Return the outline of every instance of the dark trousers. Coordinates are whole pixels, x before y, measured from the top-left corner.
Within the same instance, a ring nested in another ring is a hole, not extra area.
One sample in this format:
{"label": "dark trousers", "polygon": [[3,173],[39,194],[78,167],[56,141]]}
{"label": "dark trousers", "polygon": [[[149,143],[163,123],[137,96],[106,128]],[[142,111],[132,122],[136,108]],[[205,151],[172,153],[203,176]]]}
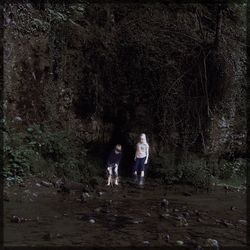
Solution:
{"label": "dark trousers", "polygon": [[138,172],[144,171],[145,165],[145,163],[146,157],[142,158],[136,158],[133,168],[133,172],[137,171]]}

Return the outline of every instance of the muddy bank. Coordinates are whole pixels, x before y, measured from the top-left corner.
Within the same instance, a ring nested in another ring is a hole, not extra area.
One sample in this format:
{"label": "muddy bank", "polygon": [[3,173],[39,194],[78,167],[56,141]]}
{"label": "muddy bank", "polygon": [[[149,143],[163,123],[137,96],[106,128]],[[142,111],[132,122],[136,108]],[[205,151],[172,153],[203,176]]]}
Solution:
{"label": "muddy bank", "polygon": [[123,179],[119,188],[107,188],[104,179],[97,184],[95,189],[85,188],[84,192],[77,190],[72,190],[68,192],[58,192],[58,188],[41,183],[42,179],[34,178],[25,181],[25,185],[5,187],[4,215],[4,234],[5,246],[118,246],[173,246],[179,243],[194,248],[198,245],[203,246],[208,238],[216,239],[220,246],[246,246],[246,195],[244,190],[227,190],[223,187],[215,187],[212,192],[196,192],[192,187],[176,185],[172,186],[163,186],[148,179],[144,189],[139,189],[132,185],[128,179]]}

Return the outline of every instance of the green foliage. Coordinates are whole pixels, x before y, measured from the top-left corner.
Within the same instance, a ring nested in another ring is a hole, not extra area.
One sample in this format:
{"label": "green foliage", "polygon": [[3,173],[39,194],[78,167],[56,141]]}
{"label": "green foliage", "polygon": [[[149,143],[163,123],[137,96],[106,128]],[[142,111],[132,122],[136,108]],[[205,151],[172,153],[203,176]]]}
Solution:
{"label": "green foliage", "polygon": [[240,158],[233,161],[223,160],[222,159],[220,163],[218,166],[218,177],[223,180],[226,180],[231,178],[240,177],[246,177],[246,166],[247,168],[246,160]]}
{"label": "green foliage", "polygon": [[241,179],[246,176],[246,161],[243,159],[237,159],[233,161],[225,160],[221,160],[220,165],[213,159],[207,159],[198,155],[189,152],[183,155],[182,155],[180,159],[176,160],[176,155],[172,153],[164,153],[157,156],[153,156],[152,162],[152,166],[149,173],[153,177],[160,178],[164,182],[168,184],[175,183],[185,183],[193,185],[198,188],[208,188],[217,181],[224,180]]}
{"label": "green foliage", "polygon": [[184,163],[183,174],[182,182],[183,181],[189,183],[193,185],[198,188],[208,188],[212,185],[212,181],[213,177],[210,169],[208,169],[206,161],[203,159],[196,159],[192,160],[188,160],[190,161]]}
{"label": "green foliage", "polygon": [[67,176],[67,178],[78,181],[86,178],[102,174],[102,164],[99,156],[92,155],[91,157],[87,157],[87,150],[82,141],[75,137],[74,133],[66,130],[59,129],[55,130],[41,124],[35,124],[19,131],[14,129],[10,130],[5,142],[4,153],[4,176],[7,178],[22,178],[28,174],[41,174],[50,176],[52,175],[63,176]]}
{"label": "green foliage", "polygon": [[169,184],[180,181],[182,174],[180,167],[175,165],[175,158],[174,154],[169,153],[167,154],[162,154],[158,156],[153,157],[152,160],[152,168],[150,168],[150,170],[149,174],[156,178],[161,178],[165,183]]}

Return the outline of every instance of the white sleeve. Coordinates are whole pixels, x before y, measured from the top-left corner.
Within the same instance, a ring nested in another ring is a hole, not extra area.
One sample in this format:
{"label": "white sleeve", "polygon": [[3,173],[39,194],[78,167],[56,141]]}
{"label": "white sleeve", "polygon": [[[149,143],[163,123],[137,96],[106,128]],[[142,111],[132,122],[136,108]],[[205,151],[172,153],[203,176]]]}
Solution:
{"label": "white sleeve", "polygon": [[149,153],[149,145],[147,143],[146,156],[146,161],[145,159],[146,163],[148,161]]}

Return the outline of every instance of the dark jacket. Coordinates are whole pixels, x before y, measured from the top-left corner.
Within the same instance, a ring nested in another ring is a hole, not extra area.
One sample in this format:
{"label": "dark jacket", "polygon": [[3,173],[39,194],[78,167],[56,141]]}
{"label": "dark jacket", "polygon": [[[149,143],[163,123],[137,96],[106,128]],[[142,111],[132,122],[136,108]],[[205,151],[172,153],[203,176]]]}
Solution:
{"label": "dark jacket", "polygon": [[120,153],[116,154],[114,149],[113,149],[110,154],[108,158],[107,164],[117,164],[119,165],[122,155],[122,153]]}

